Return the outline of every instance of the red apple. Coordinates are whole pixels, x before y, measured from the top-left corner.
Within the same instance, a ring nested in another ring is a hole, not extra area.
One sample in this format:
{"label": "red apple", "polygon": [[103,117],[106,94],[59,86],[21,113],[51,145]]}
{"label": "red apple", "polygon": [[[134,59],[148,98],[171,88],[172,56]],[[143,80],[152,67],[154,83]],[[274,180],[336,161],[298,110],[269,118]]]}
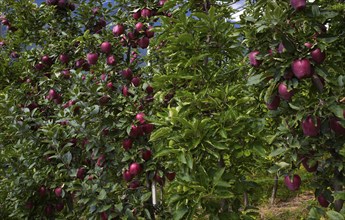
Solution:
{"label": "red apple", "polygon": [[107,57],[106,61],[107,65],[111,65],[112,66],[116,64],[116,57],[113,55],[111,55]]}
{"label": "red apple", "polygon": [[328,201],[324,196],[324,194],[323,196],[322,194],[318,196],[317,199],[320,205],[323,207],[327,208],[328,207],[330,203]]}
{"label": "red apple", "polygon": [[126,98],[128,95],[128,87],[127,86],[123,86],[122,89],[122,93]]}
{"label": "red apple", "polygon": [[270,110],[275,110],[279,107],[280,101],[280,97],[277,95],[275,95],[271,100],[270,102],[266,103],[267,108]]}
{"label": "red apple", "polygon": [[53,64],[51,63],[53,63],[51,59],[48,55],[44,55],[41,59],[42,63],[43,63],[49,66]]}
{"label": "red apple", "polygon": [[148,29],[146,29],[145,33],[146,37],[150,38],[154,37],[154,32],[152,31],[153,27],[151,26],[150,25]]}
{"label": "red apple", "polygon": [[176,173],[174,172],[168,172],[165,174],[167,178],[169,181],[173,181],[175,179],[176,175]]}
{"label": "red apple", "polygon": [[135,162],[133,163],[129,166],[129,173],[134,176],[138,175],[142,170],[142,168],[140,164]]}
{"label": "red apple", "polygon": [[149,45],[150,41],[148,37],[143,37],[138,40],[138,45],[143,49],[147,48]]}
{"label": "red apple", "polygon": [[162,7],[166,2],[168,0],[159,0],[158,5],[158,6]]}
{"label": "red apple", "polygon": [[301,184],[301,179],[299,175],[295,174],[294,176],[293,174],[293,179],[291,180],[289,175],[285,176],[284,180],[284,184],[286,185],[289,190],[294,191],[298,190]]}
{"label": "red apple", "polygon": [[103,42],[100,47],[102,52],[107,54],[111,52],[112,47],[111,43],[106,41],[107,42]]}
{"label": "red apple", "polygon": [[132,181],[129,185],[130,190],[131,189],[135,189],[139,187],[140,186],[140,182],[137,180]]}
{"label": "red apple", "polygon": [[132,77],[131,83],[136,87],[138,87],[140,84],[140,78],[138,77],[134,77],[133,79]]}
{"label": "red apple", "polygon": [[157,173],[155,173],[154,178],[155,181],[161,185],[164,185],[164,178],[163,178]]}
{"label": "red apple", "polygon": [[153,87],[149,85],[150,86],[147,86],[145,90],[148,94],[152,94],[154,92]]}
{"label": "red apple", "polygon": [[108,89],[112,90],[116,89],[115,88],[112,82],[108,82],[106,86],[107,86]]}
{"label": "red apple", "polygon": [[139,121],[140,124],[144,124],[145,122],[145,114],[142,112],[138,113],[135,117],[135,118],[138,122]]}
{"label": "red apple", "polygon": [[124,32],[124,26],[122,24],[118,24],[114,26],[112,31],[115,36],[119,36],[123,34]]}
{"label": "red apple", "polygon": [[257,60],[256,57],[260,52],[258,51],[251,51],[253,52],[249,53],[249,56],[250,64],[255,67],[259,67],[260,66],[262,62],[261,60]]}
{"label": "red apple", "polygon": [[54,206],[49,204],[50,205],[46,205],[44,211],[45,215],[47,216],[51,216],[53,214],[54,210]]}
{"label": "red apple", "polygon": [[132,70],[128,68],[122,71],[122,76],[127,79],[131,79],[132,77],[133,72],[132,71]]}
{"label": "red apple", "polygon": [[151,17],[152,13],[153,12],[149,9],[145,8],[141,10],[141,17],[146,18],[147,18]]}
{"label": "red apple", "polygon": [[55,208],[57,212],[59,212],[63,210],[64,206],[64,204],[63,203],[59,203],[55,205]]}
{"label": "red apple", "polygon": [[313,166],[309,166],[311,165],[307,162],[309,162],[309,158],[307,157],[303,157],[302,160],[302,164],[305,169],[309,172],[314,172],[316,171],[318,166],[318,163],[317,160]]}
{"label": "red apple", "polygon": [[143,130],[141,126],[132,125],[130,132],[130,137],[135,137],[142,136],[143,134]]}
{"label": "red apple", "polygon": [[137,10],[137,11],[132,14],[134,15],[132,15],[135,20],[138,20],[141,16],[141,10]]}
{"label": "red apple", "polygon": [[39,189],[38,191],[41,198],[42,196],[42,198],[45,197],[47,194],[47,190],[45,186],[43,184]]}
{"label": "red apple", "polygon": [[148,149],[146,149],[142,151],[142,158],[146,161],[150,160],[150,159],[152,155],[152,151]]}
{"label": "red apple", "polygon": [[319,64],[323,63],[326,58],[326,53],[321,51],[321,49],[319,48],[317,48],[313,50],[312,49],[311,54],[312,58],[315,62]]}
{"label": "red apple", "polygon": [[124,139],[122,144],[123,148],[127,151],[132,148],[133,141],[131,139],[127,138],[128,139]]}
{"label": "red apple", "polygon": [[110,100],[111,98],[109,96],[105,95],[103,96],[99,99],[99,102],[102,107],[103,106],[107,104]]}
{"label": "red apple", "polygon": [[59,57],[60,62],[64,64],[67,64],[69,61],[69,56],[66,54],[61,54]]}
{"label": "red apple", "polygon": [[97,63],[98,59],[98,54],[96,53],[89,53],[88,52],[87,57],[88,64],[93,65]]}
{"label": "red apple", "polygon": [[297,11],[300,11],[306,8],[306,0],[291,0],[290,3],[293,8]]}
{"label": "red apple", "polygon": [[143,130],[145,134],[150,134],[154,129],[154,125],[152,124],[145,124],[143,125],[142,126],[142,130]]}
{"label": "red apple", "polygon": [[319,117],[316,118],[316,125],[314,122],[311,116],[309,114],[302,122],[302,129],[305,136],[315,137],[316,136],[319,134],[321,126],[321,121]]}
{"label": "red apple", "polygon": [[308,59],[297,59],[296,61],[295,59],[291,65],[291,68],[293,72],[296,77],[296,78],[301,79],[309,77],[312,75],[312,70],[311,65]]}
{"label": "red apple", "polygon": [[329,121],[331,130],[332,130],[336,133],[334,134],[341,135],[345,135],[345,128],[339,123],[340,119],[336,117],[331,117]]}
{"label": "red apple", "polygon": [[61,197],[62,195],[62,188],[60,187],[56,187],[58,188],[55,188],[54,192],[56,196],[57,197]]}
{"label": "red apple", "polygon": [[143,30],[144,26],[144,24],[142,22],[138,22],[135,26],[135,30],[139,32],[142,30]]}
{"label": "red apple", "polygon": [[106,212],[103,212],[100,214],[101,220],[108,220],[108,216]]}
{"label": "red apple", "polygon": [[97,161],[96,165],[100,167],[103,167],[106,159],[104,154],[100,155],[100,156]]}
{"label": "red apple", "polygon": [[133,177],[131,173],[127,170],[126,169],[123,173],[123,179],[127,182],[131,181]]}
{"label": "red apple", "polygon": [[313,46],[313,44],[309,42],[305,42],[307,43],[303,43],[305,44],[303,45],[309,49],[311,49]]}
{"label": "red apple", "polygon": [[78,169],[77,172],[76,177],[81,180],[83,180],[85,177],[86,171],[84,167],[82,167]]}
{"label": "red apple", "polygon": [[289,91],[287,85],[284,83],[280,83],[278,87],[278,92],[281,98],[285,100],[290,100],[293,95],[294,95],[294,91],[292,90]]}
{"label": "red apple", "polygon": [[59,95],[54,89],[50,89],[47,97],[49,100],[57,99],[59,96]]}

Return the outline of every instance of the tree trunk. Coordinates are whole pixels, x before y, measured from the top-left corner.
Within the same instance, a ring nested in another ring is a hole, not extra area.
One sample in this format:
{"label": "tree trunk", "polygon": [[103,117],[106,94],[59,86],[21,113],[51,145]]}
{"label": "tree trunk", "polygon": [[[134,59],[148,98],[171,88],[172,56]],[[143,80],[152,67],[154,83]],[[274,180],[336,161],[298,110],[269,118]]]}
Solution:
{"label": "tree trunk", "polygon": [[277,192],[278,186],[278,174],[276,174],[274,179],[274,183],[272,191],[272,194],[270,200],[270,204],[273,205],[274,205],[275,200]]}

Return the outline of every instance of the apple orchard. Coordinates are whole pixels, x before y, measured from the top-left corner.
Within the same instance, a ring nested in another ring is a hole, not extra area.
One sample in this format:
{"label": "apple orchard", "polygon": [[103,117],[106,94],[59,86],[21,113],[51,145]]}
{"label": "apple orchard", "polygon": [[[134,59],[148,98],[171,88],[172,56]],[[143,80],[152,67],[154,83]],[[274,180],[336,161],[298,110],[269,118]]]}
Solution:
{"label": "apple orchard", "polygon": [[[259,213],[253,201],[261,184],[251,177],[256,173],[273,178],[272,174],[281,179],[288,190],[297,191],[306,183],[313,191],[316,202],[308,208],[309,219],[319,219],[324,216],[333,219],[344,219],[345,103],[345,31],[345,1],[311,1],[301,0],[247,1],[242,15],[236,25],[231,20],[236,11],[231,7],[234,2],[205,0],[136,0],[126,1],[47,0],[40,4],[30,1],[2,0],[0,4],[0,19],[3,29],[0,38],[0,167],[0,219],[259,219]],[[307,182],[298,173],[301,169],[311,173]]]}

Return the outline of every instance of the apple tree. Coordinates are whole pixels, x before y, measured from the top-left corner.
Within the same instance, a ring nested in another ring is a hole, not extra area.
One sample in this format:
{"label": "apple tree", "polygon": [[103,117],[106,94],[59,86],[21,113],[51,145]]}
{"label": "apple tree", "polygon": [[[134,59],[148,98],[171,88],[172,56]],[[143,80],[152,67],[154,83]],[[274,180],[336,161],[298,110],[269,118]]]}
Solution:
{"label": "apple tree", "polygon": [[[335,210],[326,212],[328,216],[336,219],[343,207],[344,195],[345,125],[344,81],[345,77],[343,54],[345,50],[344,43],[344,28],[345,5],[339,1],[308,1],[302,0],[280,1],[259,1],[252,4],[248,1],[248,6],[242,17],[242,28],[244,35],[244,44],[249,48],[248,55],[248,62],[251,67],[249,79],[255,87],[259,88],[262,106],[266,116],[268,136],[265,136],[266,141],[275,147],[270,154],[280,162],[271,169],[276,170],[294,171],[302,164],[308,172],[315,173],[312,185],[315,189],[315,196],[322,207],[329,207]],[[286,185],[294,191],[301,183],[300,177],[291,173],[285,179]],[[323,209],[315,207],[310,210],[310,215],[317,218],[326,213]]]}
{"label": "apple tree", "polygon": [[1,73],[0,130],[0,178],[1,218],[6,219],[37,219],[43,216],[50,219],[74,219],[78,218],[99,219],[112,219],[129,218],[154,219],[156,214],[164,218],[169,218],[164,210],[155,210],[152,204],[151,183],[154,179],[158,179],[156,171],[158,165],[152,158],[152,144],[147,141],[155,126],[147,119],[151,112],[154,90],[150,84],[151,74],[141,67],[145,65],[143,58],[154,34],[151,28],[159,13],[165,16],[169,12],[157,12],[166,1],[117,1],[113,4],[107,1],[61,0],[47,0],[40,5],[30,1],[4,0],[0,2],[1,23],[8,28],[1,40],[0,50],[1,58],[0,67]]}
{"label": "apple tree", "polygon": [[172,7],[172,16],[168,18],[161,17],[161,27],[156,28],[158,35],[155,41],[155,47],[150,50],[148,71],[153,73],[153,85],[157,92],[155,96],[155,110],[152,119],[156,127],[150,138],[150,142],[154,144],[155,150],[155,159],[165,166],[165,170],[161,173],[176,172],[176,180],[167,186],[163,202],[173,209],[174,219],[201,219],[205,217],[220,219],[253,219],[256,211],[247,204],[243,204],[243,196],[255,189],[256,184],[245,179],[251,168],[256,166],[257,152],[262,152],[262,145],[261,140],[257,138],[263,130],[261,119],[256,116],[258,103],[257,99],[248,92],[247,82],[243,76],[246,65],[243,61],[244,49],[241,45],[241,39],[240,32],[230,20],[234,12],[229,3],[216,1],[177,1],[169,0],[162,9]]}

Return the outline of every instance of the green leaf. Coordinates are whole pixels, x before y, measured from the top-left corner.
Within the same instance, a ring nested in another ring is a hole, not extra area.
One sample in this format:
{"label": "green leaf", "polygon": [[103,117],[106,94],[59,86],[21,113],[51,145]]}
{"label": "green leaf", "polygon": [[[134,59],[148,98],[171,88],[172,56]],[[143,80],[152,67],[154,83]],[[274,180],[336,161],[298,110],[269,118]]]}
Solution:
{"label": "green leaf", "polygon": [[225,170],[225,167],[222,168],[218,170],[217,171],[214,175],[213,180],[214,185],[217,185],[223,174]]}
{"label": "green leaf", "polygon": [[171,133],[172,131],[173,130],[169,127],[164,127],[160,128],[151,134],[150,138],[150,142],[153,142]]}
{"label": "green leaf", "polygon": [[262,78],[263,74],[258,74],[253,76],[252,76],[248,78],[247,85],[250,86],[258,84],[263,80],[264,80],[263,76]]}
{"label": "green leaf", "polygon": [[331,210],[330,210],[326,212],[326,214],[330,220],[343,220],[345,219],[343,215],[338,212]]}
{"label": "green leaf", "polygon": [[174,149],[165,149],[161,151],[160,151],[155,154],[154,158],[157,158],[162,157],[168,155],[173,155],[178,153],[179,151],[180,153],[180,150]]}
{"label": "green leaf", "polygon": [[151,196],[151,192],[146,192],[148,193],[145,193],[140,197],[140,201],[143,203],[147,201]]}
{"label": "green leaf", "polygon": [[63,164],[64,163],[69,165],[70,164],[72,159],[72,156],[71,152],[69,152],[65,153],[62,157]]}
{"label": "green leaf", "polygon": [[183,219],[184,215],[188,212],[188,208],[184,207],[179,207],[179,209],[174,212],[173,218],[174,220],[178,220]]}
{"label": "green leaf", "polygon": [[107,195],[106,191],[103,189],[102,189],[99,194],[97,198],[98,200],[102,200],[106,199]]}
{"label": "green leaf", "polygon": [[275,157],[284,153],[288,150],[287,149],[282,147],[280,147],[276,149],[270,153],[269,157]]}

